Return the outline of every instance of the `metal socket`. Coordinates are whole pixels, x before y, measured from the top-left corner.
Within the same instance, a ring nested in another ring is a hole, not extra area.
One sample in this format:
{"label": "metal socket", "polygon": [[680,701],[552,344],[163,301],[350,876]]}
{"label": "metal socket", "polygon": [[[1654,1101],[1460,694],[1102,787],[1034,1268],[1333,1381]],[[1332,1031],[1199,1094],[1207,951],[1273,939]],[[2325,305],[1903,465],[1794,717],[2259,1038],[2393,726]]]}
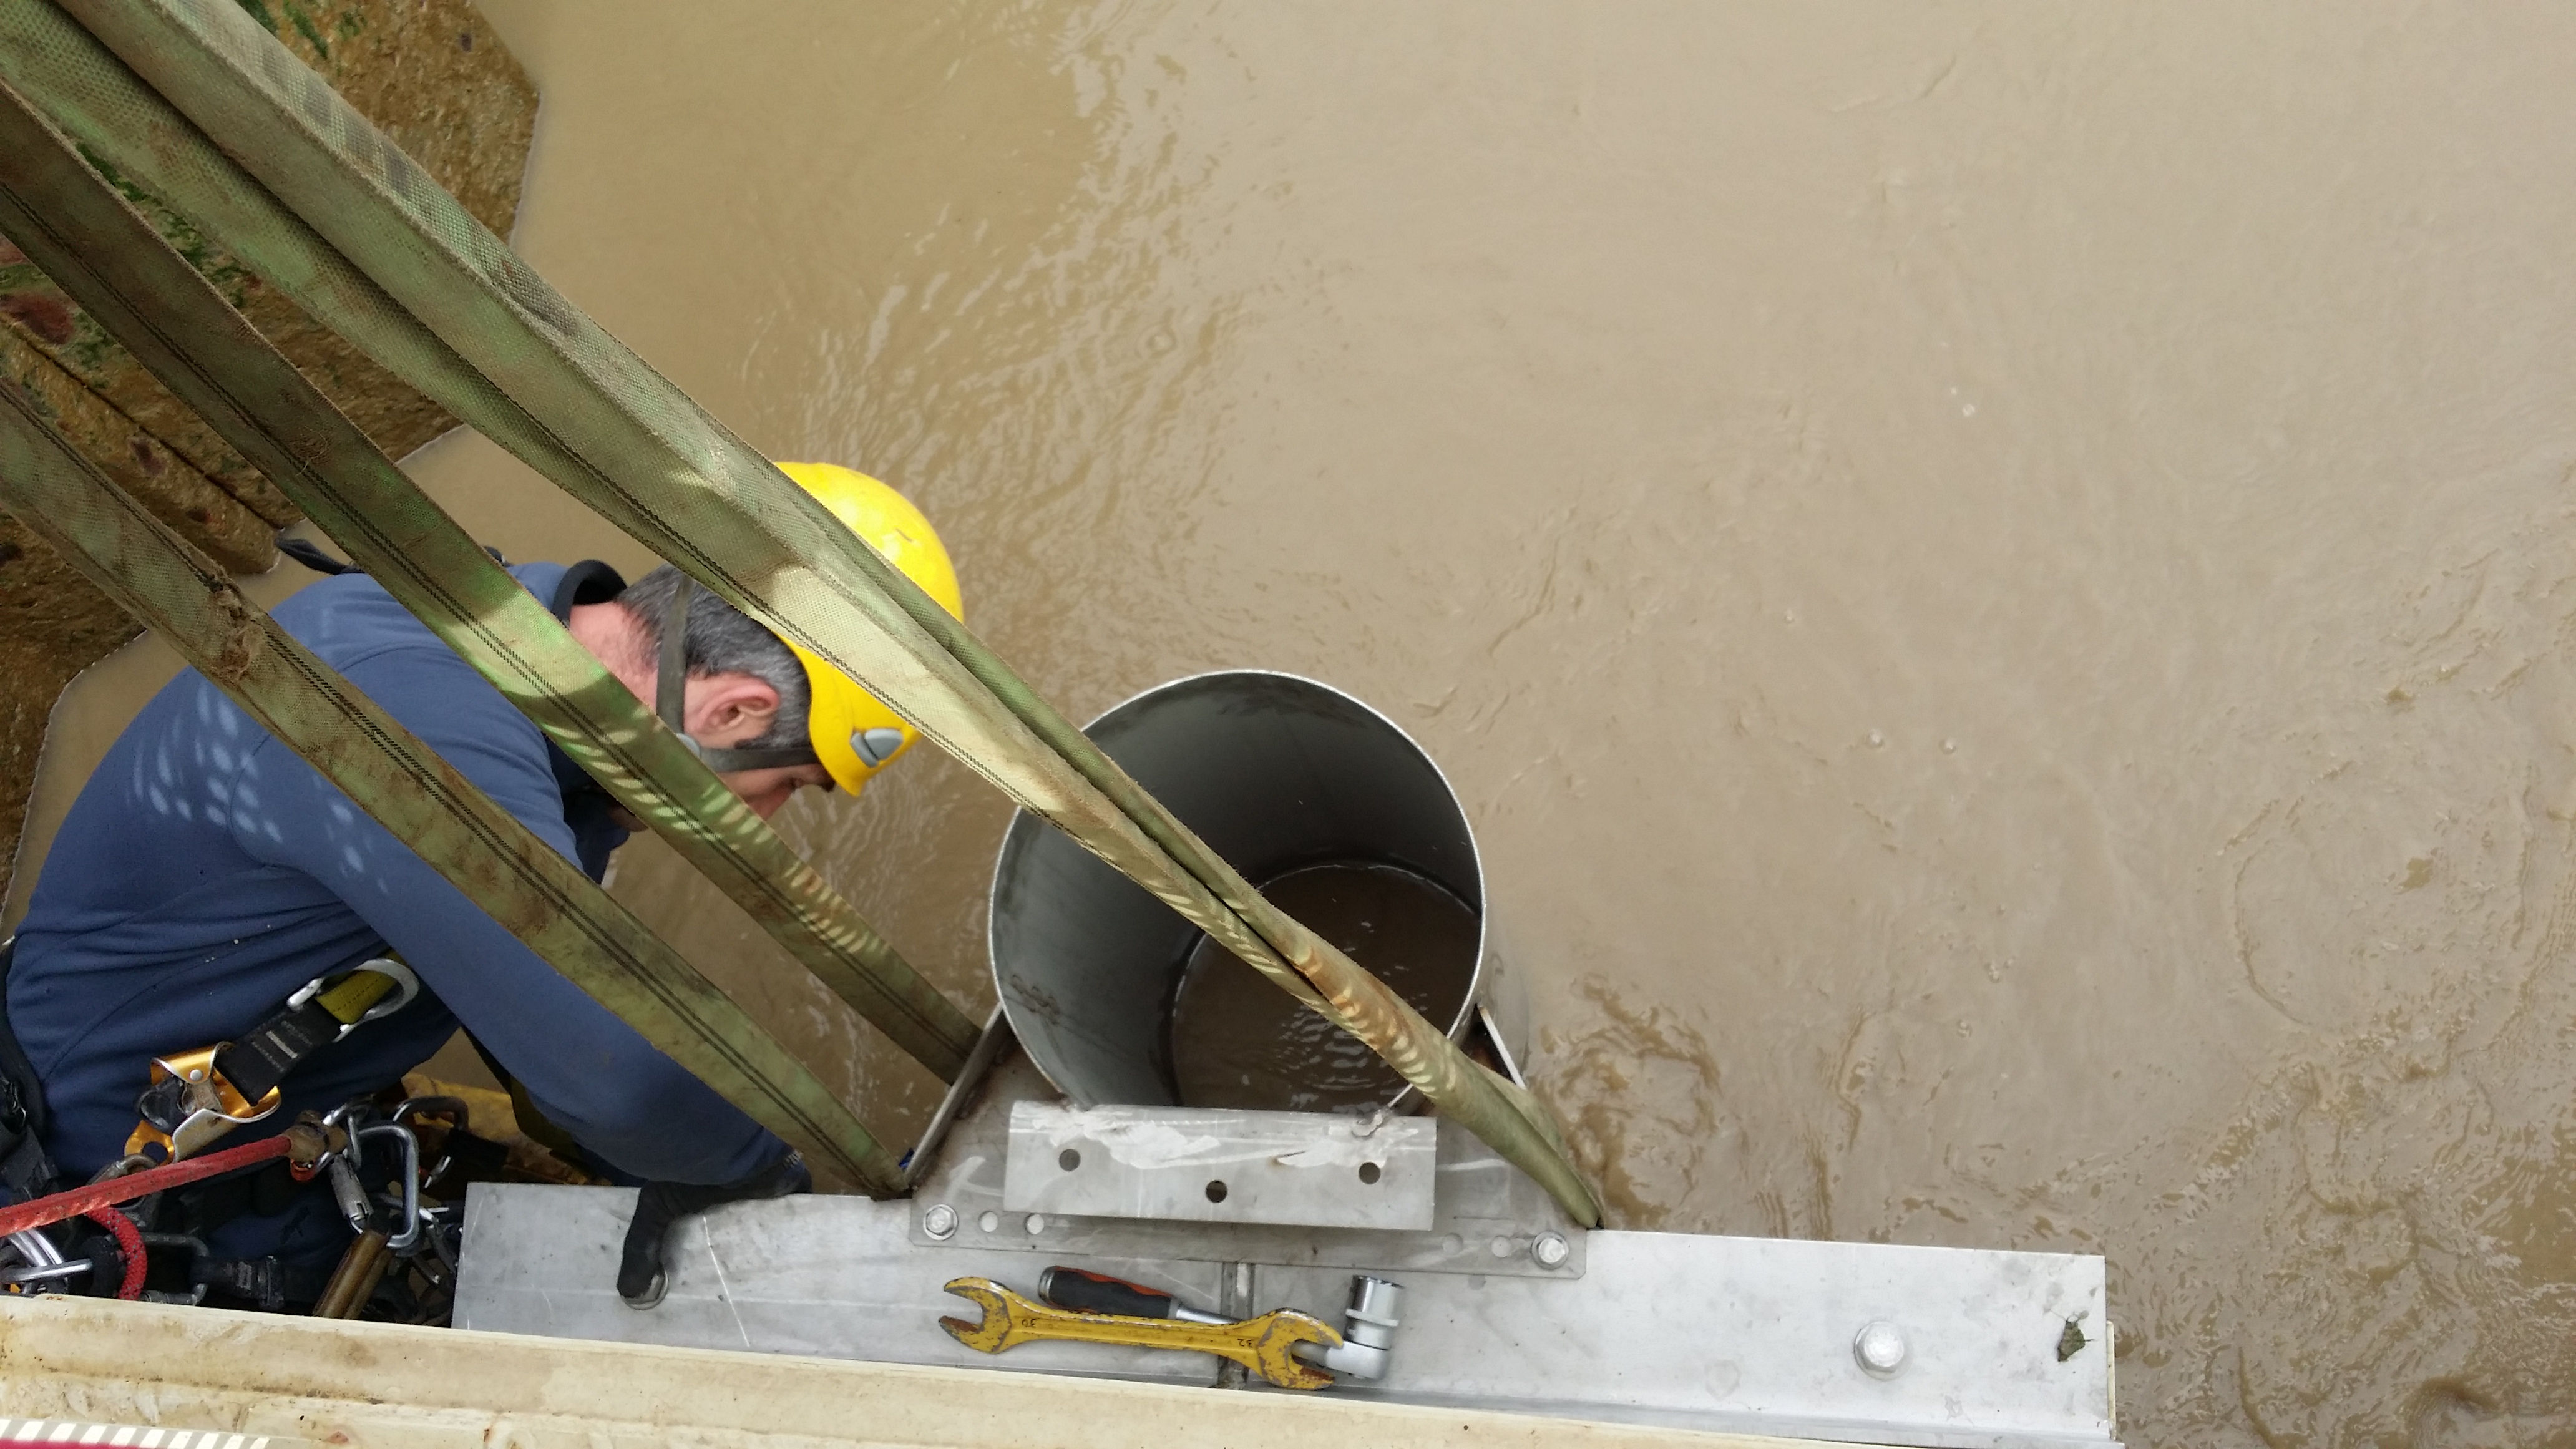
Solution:
{"label": "metal socket", "polygon": [[1345,1321],[1344,1342],[1323,1352],[1319,1363],[1338,1374],[1368,1380],[1381,1379],[1386,1371],[1394,1333],[1400,1324],[1399,1311],[1403,1289],[1399,1283],[1366,1275],[1354,1275]]}

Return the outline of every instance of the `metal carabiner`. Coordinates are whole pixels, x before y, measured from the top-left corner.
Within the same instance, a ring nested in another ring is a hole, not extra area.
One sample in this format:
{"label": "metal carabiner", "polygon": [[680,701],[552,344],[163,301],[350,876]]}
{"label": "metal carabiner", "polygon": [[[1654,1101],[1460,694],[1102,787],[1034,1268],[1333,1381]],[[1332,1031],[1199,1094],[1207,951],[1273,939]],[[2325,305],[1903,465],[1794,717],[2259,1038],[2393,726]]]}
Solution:
{"label": "metal carabiner", "polygon": [[357,1027],[389,1015],[408,1005],[421,994],[422,988],[417,975],[404,963],[389,957],[375,957],[347,970],[330,972],[317,976],[289,996],[283,1005],[290,1012],[309,1003],[330,985],[362,972],[384,976],[395,983],[394,993],[370,1006],[354,1021],[341,1023],[333,1041],[344,1038]]}
{"label": "metal carabiner", "polygon": [[404,1165],[400,1168],[402,1231],[388,1237],[384,1247],[391,1253],[407,1252],[419,1242],[422,1231],[419,1170],[420,1153],[417,1135],[410,1128],[394,1123],[377,1123],[360,1127],[353,1135],[353,1141],[369,1136],[390,1136],[400,1140]]}
{"label": "metal carabiner", "polygon": [[323,1113],[319,1124],[324,1131],[326,1142],[336,1134],[341,1144],[327,1151],[324,1161],[316,1164],[317,1168],[330,1166],[345,1158],[353,1168],[363,1166],[363,1150],[357,1135],[359,1128],[352,1125],[352,1117],[368,1111],[368,1099],[360,1098],[342,1104]]}

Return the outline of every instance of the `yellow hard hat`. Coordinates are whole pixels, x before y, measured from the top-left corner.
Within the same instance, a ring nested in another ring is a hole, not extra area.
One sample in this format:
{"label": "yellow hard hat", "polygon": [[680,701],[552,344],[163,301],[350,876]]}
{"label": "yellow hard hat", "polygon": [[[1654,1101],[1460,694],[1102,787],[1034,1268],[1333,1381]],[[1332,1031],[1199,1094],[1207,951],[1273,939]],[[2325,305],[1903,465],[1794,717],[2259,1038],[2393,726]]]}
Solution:
{"label": "yellow hard hat", "polygon": [[[826,463],[778,463],[778,467],[861,539],[950,613],[962,620],[962,599],[952,563],[934,528],[916,507],[888,484],[848,468]],[[810,696],[808,727],[812,750],[839,788],[855,795],[882,768],[912,744],[916,732],[868,690],[792,641],[785,641],[806,670]]]}

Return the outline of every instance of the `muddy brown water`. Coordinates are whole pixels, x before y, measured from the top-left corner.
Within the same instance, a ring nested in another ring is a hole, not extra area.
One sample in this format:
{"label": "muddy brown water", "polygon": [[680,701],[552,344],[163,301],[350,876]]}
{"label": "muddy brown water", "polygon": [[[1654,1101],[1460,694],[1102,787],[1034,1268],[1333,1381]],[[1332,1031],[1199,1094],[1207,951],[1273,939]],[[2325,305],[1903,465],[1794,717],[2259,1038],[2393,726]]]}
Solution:
{"label": "muddy brown water", "polygon": [[[1332,1111],[1393,1102],[1407,1084],[1382,1060],[1269,982],[1231,952],[1202,933],[1190,951],[1176,984],[1169,1028],[1169,1056],[1179,1099],[1184,1105],[1259,1110]],[[1258,884],[1267,899],[1372,972],[1439,1027],[1454,1021],[1474,980],[1483,926],[1475,910],[1415,872],[1388,865],[1335,863],[1310,866]]]}
{"label": "muddy brown water", "polygon": [[[1909,6],[1536,3],[694,6],[483,0],[546,97],[518,243],[564,290],[761,448],[863,465],[914,493],[955,546],[972,622],[1076,720],[1181,673],[1255,665],[1320,677],[1384,709],[1436,757],[1466,803],[1540,1028],[1532,1069],[1625,1226],[2104,1253],[2110,1264],[2124,1436],[2150,1446],[2540,1445],[2576,1442],[2576,375],[2575,11],[2553,6]],[[959,998],[987,1004],[983,903],[1007,808],[975,778],[924,751],[863,799],[801,802],[785,829],[862,908]],[[898,1137],[934,1094],[664,852],[639,844],[618,865],[618,895],[740,989]],[[412,465],[483,536],[521,557],[642,556],[484,443],[457,438]],[[40,828],[158,663],[127,654],[75,693],[36,810]]]}

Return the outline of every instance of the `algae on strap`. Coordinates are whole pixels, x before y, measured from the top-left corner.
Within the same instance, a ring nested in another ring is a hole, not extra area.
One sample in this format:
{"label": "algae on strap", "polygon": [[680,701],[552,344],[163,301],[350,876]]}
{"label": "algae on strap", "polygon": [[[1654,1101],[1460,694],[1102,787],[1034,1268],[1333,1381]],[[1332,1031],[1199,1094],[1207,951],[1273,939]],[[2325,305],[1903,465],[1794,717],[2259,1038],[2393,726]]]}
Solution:
{"label": "algae on strap", "polygon": [[[1478,1065],[1384,984],[1273,906],[1102,754],[964,628],[761,458],[563,298],[228,0],[65,0],[82,24],[192,122],[215,146],[239,158],[266,191],[227,201],[156,181],[158,189],[252,265],[384,363],[723,597],[860,681],[928,736],[1384,1057],[1441,1109],[1543,1184],[1579,1222],[1597,1222],[1598,1209],[1543,1107]],[[175,139],[160,110],[123,104],[113,79],[32,59],[75,49],[46,31],[45,7],[19,7],[0,27],[8,77],[79,139],[144,174],[149,147]],[[351,290],[317,243],[375,284]],[[202,155],[183,163],[193,176],[220,174]],[[492,386],[510,405],[488,406]]]}
{"label": "algae on strap", "polygon": [[719,1093],[829,1171],[891,1196],[903,1187],[898,1165],[830,1091],[738,1007],[575,867],[280,628],[236,589],[224,572],[118,490],[33,414],[15,389],[0,388],[0,503],[174,647],[241,707],[564,975]]}

